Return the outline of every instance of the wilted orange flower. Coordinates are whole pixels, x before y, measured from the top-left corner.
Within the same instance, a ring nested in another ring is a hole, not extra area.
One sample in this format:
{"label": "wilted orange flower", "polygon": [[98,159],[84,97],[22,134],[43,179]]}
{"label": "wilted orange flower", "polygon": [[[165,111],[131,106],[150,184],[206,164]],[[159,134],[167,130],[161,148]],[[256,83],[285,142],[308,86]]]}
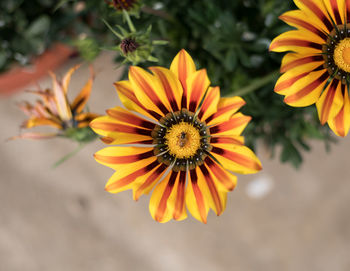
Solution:
{"label": "wilted orange flower", "polygon": [[149,210],[155,221],[166,222],[172,219],[182,220],[187,217],[185,206],[196,219],[206,223],[209,207],[219,216],[224,211],[226,204],[226,194],[236,186],[236,177],[230,171],[245,174],[258,172],[261,168],[261,163],[252,151],[244,145],[244,139],[240,135],[251,118],[237,112],[245,103],[241,97],[220,98],[220,87],[210,87],[210,82],[205,69],[197,70],[192,59],[185,50],[181,50],[172,62],[170,69],[159,67],[150,67],[152,74],[138,67],[132,66],[129,71],[129,80],[116,82],[115,86],[122,102],[127,109],[118,106],[107,110],[107,114],[92,121],[90,125],[95,132],[103,136],[102,140],[107,144],[118,145],[130,145],[108,147],[97,152],[94,157],[98,162],[111,168],[116,171],[109,180],[105,188],[109,192],[116,193],[129,189],[133,189],[133,197],[136,201],[142,194],[148,193],[154,188],[150,201]]}
{"label": "wilted orange flower", "polygon": [[282,61],[281,72],[285,73],[276,82],[275,91],[285,97],[284,102],[292,106],[299,107],[309,106],[316,103],[319,119],[322,124],[328,123],[329,127],[339,136],[346,136],[350,127],[350,102],[349,98],[350,70],[350,0],[293,0],[300,10],[287,11],[279,18],[297,29],[283,33],[273,40],[270,46],[271,51],[281,52],[292,51],[286,54]]}
{"label": "wilted orange flower", "polygon": [[[29,92],[40,96],[42,98],[33,105],[28,102],[19,103],[19,107],[29,118],[20,126],[23,128],[32,128],[38,126],[50,126],[57,129],[58,131],[51,133],[28,132],[12,138],[22,138],[39,139],[50,138],[58,136],[66,136],[78,141],[83,141],[89,139],[84,136],[91,137],[92,131],[89,134],[88,130],[90,130],[89,125],[90,121],[97,117],[97,114],[83,111],[91,92],[94,77],[91,69],[91,76],[78,95],[71,104],[67,98],[68,87],[71,77],[74,72],[79,66],[77,65],[68,71],[61,81],[57,80],[56,75],[50,72],[53,83],[53,89],[38,90]],[[84,134],[80,131],[84,129]]]}

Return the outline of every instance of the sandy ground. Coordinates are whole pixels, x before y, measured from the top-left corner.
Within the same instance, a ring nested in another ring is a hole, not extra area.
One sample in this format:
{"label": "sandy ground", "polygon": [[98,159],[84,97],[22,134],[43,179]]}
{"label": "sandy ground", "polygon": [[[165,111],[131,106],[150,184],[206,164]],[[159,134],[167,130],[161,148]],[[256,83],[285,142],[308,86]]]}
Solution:
{"label": "sandy ground", "polygon": [[[0,148],[1,154],[0,173],[0,271],[71,271],[150,270],[155,271],[172,270],[266,270],[271,271],[290,270],[327,271],[350,270],[350,168],[348,160],[350,137],[340,140],[338,145],[334,146],[331,153],[326,153],[322,144],[314,141],[312,153],[305,155],[305,162],[299,171],[279,163],[278,159],[269,160],[262,147],[258,153],[265,169],[259,174],[239,177],[239,182],[235,191],[229,194],[227,208],[223,215],[218,218],[211,212],[206,226],[190,217],[186,221],[161,224],[153,221],[148,211],[149,196],[145,196],[135,203],[129,191],[114,195],[103,190],[106,181],[113,171],[96,163],[91,156],[104,145],[96,141],[84,149],[68,162],[53,170],[51,165],[76,146],[63,139],[44,141],[17,141],[5,142],[6,138],[18,134],[20,124],[25,117],[15,106],[15,102],[29,98],[28,94],[20,93],[0,100]],[[119,103],[111,82],[118,78],[118,72],[110,61],[110,55],[104,54],[94,64],[97,75],[89,108],[99,113]],[[84,66],[76,72],[72,80],[71,89],[74,96],[87,78],[88,68]],[[71,61],[57,72],[61,74],[76,61]],[[39,83],[44,87],[51,82],[46,78]]]}

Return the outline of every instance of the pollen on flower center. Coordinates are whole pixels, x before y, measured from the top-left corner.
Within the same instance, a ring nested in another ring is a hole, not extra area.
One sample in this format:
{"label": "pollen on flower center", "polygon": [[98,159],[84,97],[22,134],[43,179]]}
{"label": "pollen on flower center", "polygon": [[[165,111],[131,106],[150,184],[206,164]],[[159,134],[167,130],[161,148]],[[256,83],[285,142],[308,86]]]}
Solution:
{"label": "pollen on flower center", "polygon": [[194,156],[201,145],[200,141],[201,137],[198,130],[194,126],[186,122],[182,122],[172,126],[168,131],[165,136],[166,142],[169,149],[169,153],[177,158],[188,158]]}
{"label": "pollen on flower center", "polygon": [[345,71],[346,72],[350,72],[350,38],[346,38],[342,40],[341,40],[334,50],[334,56],[333,56],[335,64],[341,69]]}
{"label": "pollen on flower center", "polygon": [[157,157],[159,162],[163,163],[168,166],[172,166],[172,171],[185,171],[189,169],[192,169],[203,164],[204,160],[213,147],[210,144],[210,132],[205,122],[200,121],[194,113],[183,108],[179,111],[173,112],[167,114],[159,120],[159,125],[156,125],[152,131],[153,143],[155,144],[154,153]]}

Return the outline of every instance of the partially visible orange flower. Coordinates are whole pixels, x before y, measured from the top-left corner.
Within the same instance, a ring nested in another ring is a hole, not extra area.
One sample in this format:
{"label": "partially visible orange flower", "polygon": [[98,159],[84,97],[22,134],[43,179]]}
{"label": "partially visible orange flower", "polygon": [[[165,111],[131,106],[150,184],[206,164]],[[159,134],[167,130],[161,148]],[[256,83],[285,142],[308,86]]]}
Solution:
{"label": "partially visible orange flower", "polygon": [[350,85],[350,0],[293,0],[298,9],[286,12],[280,16],[281,20],[297,29],[283,33],[274,39],[270,46],[270,51],[281,52],[289,52],[283,57],[281,68],[282,74],[275,85],[275,92],[285,96],[284,102],[295,107],[303,107],[315,104],[321,124],[327,123],[336,135],[344,137],[348,134],[350,127],[350,101],[349,97]]}
{"label": "partially visible orange flower", "polygon": [[39,139],[50,138],[58,136],[68,137],[78,141],[85,141],[92,138],[93,133],[88,125],[92,120],[98,116],[97,114],[83,111],[90,95],[94,78],[94,75],[91,69],[91,76],[80,92],[71,104],[67,98],[68,87],[71,77],[75,70],[79,68],[79,64],[69,70],[65,75],[62,80],[58,80],[55,74],[51,72],[50,73],[53,83],[53,89],[30,91],[29,92],[40,96],[42,98],[36,101],[34,105],[26,101],[19,104],[19,108],[29,117],[21,126],[23,128],[27,128],[27,129],[39,126],[50,126],[58,130],[52,133],[48,133],[28,132],[12,138],[12,139],[19,138]]}

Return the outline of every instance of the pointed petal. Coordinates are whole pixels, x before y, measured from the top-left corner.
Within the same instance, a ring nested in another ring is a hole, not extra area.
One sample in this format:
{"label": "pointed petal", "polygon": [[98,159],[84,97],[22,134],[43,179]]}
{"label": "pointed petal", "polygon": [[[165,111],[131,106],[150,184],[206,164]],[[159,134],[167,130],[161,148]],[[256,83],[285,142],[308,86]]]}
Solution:
{"label": "pointed petal", "polygon": [[227,121],[218,124],[210,128],[209,129],[212,136],[240,135],[243,131],[244,129],[251,119],[251,117],[250,116],[246,116],[241,113],[237,113],[232,116],[232,118]]}
{"label": "pointed petal", "polygon": [[111,193],[119,193],[119,192],[134,188],[134,186],[138,186],[139,184],[144,182],[145,176],[149,172],[159,165],[158,161],[153,157],[141,160],[137,162],[119,167],[118,169],[112,176],[108,181],[105,187],[105,190]]}
{"label": "pointed petal", "polygon": [[56,75],[50,72],[53,82],[53,89],[57,106],[58,114],[62,121],[68,121],[72,119],[72,113],[68,103],[67,98],[64,92],[63,88],[57,80]]}
{"label": "pointed petal", "polygon": [[121,107],[117,106],[106,111],[109,117],[110,116],[111,117],[116,121],[123,123],[125,123],[142,128],[153,130],[155,126],[155,124],[145,119],[140,117],[137,115],[133,114],[127,110]]}
{"label": "pointed petal", "polygon": [[65,75],[62,80],[62,84],[63,90],[65,94],[66,95],[68,91],[68,88],[70,80],[72,75],[81,65],[79,64],[69,69],[69,70]]}
{"label": "pointed petal", "polygon": [[135,186],[133,190],[133,196],[134,200],[138,200],[142,194],[148,194],[153,188],[156,184],[161,178],[165,172],[167,168],[166,164],[161,163],[151,171],[150,170],[149,174],[145,175],[145,179],[140,184]]}
{"label": "pointed petal", "polygon": [[227,135],[223,136],[221,135],[217,136],[213,135],[210,140],[210,143],[222,143],[233,144],[244,145],[244,138],[243,136],[231,135]]}
{"label": "pointed petal", "polygon": [[324,63],[324,59],[323,59],[322,55],[313,55],[315,54],[307,55],[303,54],[303,55],[295,53],[287,53],[283,58],[282,60],[280,72],[284,73],[294,68],[305,65],[305,64],[314,63],[319,63],[318,66]]}
{"label": "pointed petal", "polygon": [[309,73],[314,71],[318,69],[322,64],[321,60],[318,62],[312,62],[292,68],[279,77],[279,78],[276,83],[274,90],[276,93],[284,95],[290,95],[294,93],[293,91],[295,91],[291,87],[294,83],[308,75]]}
{"label": "pointed petal", "polygon": [[38,126],[50,126],[58,129],[62,129],[63,128],[61,124],[56,122],[56,121],[44,118],[31,118],[23,123],[22,127],[27,128],[27,129],[32,128]]}
{"label": "pointed petal", "polygon": [[208,194],[205,195],[206,199],[208,202],[209,206],[218,216],[222,214],[226,207],[227,191],[220,189],[220,187],[218,183],[218,181],[211,173],[208,169],[205,164],[204,164],[200,166],[200,170],[202,173],[206,183],[207,189],[202,188],[202,192],[203,191],[207,190]]}
{"label": "pointed petal", "polygon": [[154,111],[163,116],[172,110],[171,109],[170,105],[163,88],[157,77],[153,75],[139,67],[135,66],[131,66],[129,70],[129,79],[133,88],[134,93],[137,98],[145,107],[150,109]]}
{"label": "pointed petal", "polygon": [[210,82],[205,69],[202,69],[195,72],[188,77],[186,82],[187,86],[187,108],[192,112],[196,112],[197,109],[204,95],[210,84]]}
{"label": "pointed petal", "polygon": [[132,125],[130,125],[126,123],[117,121],[117,120],[109,116],[103,116],[95,119],[90,123],[90,127],[98,134],[105,136],[114,137],[118,136],[118,132],[123,133],[127,133],[147,136],[151,138],[151,129],[143,127],[144,128],[139,128]]}
{"label": "pointed petal", "polygon": [[245,102],[241,97],[237,96],[233,96],[235,97],[230,97],[220,98],[219,103],[217,108],[217,112],[216,112],[206,119],[206,121],[208,125],[213,125],[221,123],[225,121],[228,121],[233,115],[235,113],[244,105],[245,105]]}
{"label": "pointed petal", "polygon": [[325,41],[327,40],[327,36],[324,31],[325,30],[322,24],[318,23],[317,25],[318,20],[312,21],[312,24],[308,22],[309,18],[306,17],[304,12],[300,10],[293,10],[285,13],[279,17],[282,20],[288,24],[299,29],[304,29],[310,32],[311,35],[316,35],[323,39]]}
{"label": "pointed petal", "polygon": [[194,62],[189,54],[183,49],[175,56],[175,57],[172,62],[170,68],[171,71],[177,76],[180,81],[183,88],[183,98],[181,107],[184,108],[186,107],[187,103],[186,97],[188,96],[187,91],[187,78],[191,76],[196,70],[196,68]]}
{"label": "pointed petal", "polygon": [[220,165],[211,158],[207,157],[205,160],[205,164],[206,164],[210,172],[214,175],[216,179],[218,184],[222,184],[220,189],[222,189],[226,191],[231,191],[236,187],[237,181],[237,177],[226,170]]}
{"label": "pointed petal", "polygon": [[43,133],[27,132],[28,133],[24,133],[18,136],[15,136],[8,139],[8,140],[21,139],[32,139],[36,140],[45,139],[49,139],[53,138],[57,136],[57,133]]}
{"label": "pointed petal", "polygon": [[75,99],[71,105],[71,110],[76,113],[81,113],[84,108],[90,96],[93,82],[94,78],[93,74],[91,74],[91,77],[84,86],[81,91]]}
{"label": "pointed petal", "polygon": [[150,158],[155,156],[153,152],[153,148],[151,147],[148,148],[144,147],[124,147],[116,146],[114,147],[108,147],[101,150],[95,153],[94,157],[96,161],[104,165],[115,169],[120,167],[120,165],[126,164],[135,163],[141,160]]}
{"label": "pointed petal", "polygon": [[308,19],[313,22],[317,22],[317,25],[322,25],[325,27],[324,30],[329,30],[327,31],[328,33],[333,30],[333,26],[327,14],[326,8],[325,8],[323,0],[322,0],[320,4],[320,1],[310,0],[294,0],[294,2],[298,8],[304,12],[306,18],[310,18]]}
{"label": "pointed petal", "polygon": [[248,147],[239,145],[230,145],[229,148],[223,148],[221,144],[212,144],[213,147],[211,153],[220,163],[226,169],[231,171],[243,174],[248,174],[255,173],[261,170],[262,168],[261,164],[259,160],[256,156]]}
{"label": "pointed petal", "polygon": [[322,52],[322,45],[324,42],[321,37],[312,36],[305,30],[292,30],[283,33],[276,37],[271,43],[270,47],[270,51],[281,52],[292,51],[303,54],[317,54]]}
{"label": "pointed petal", "polygon": [[121,101],[125,107],[131,110],[139,113],[157,121],[162,117],[161,115],[150,109],[146,109],[144,105],[138,100],[134,93],[133,88],[130,82],[128,81],[118,81],[120,82],[115,82],[114,85]]}
{"label": "pointed petal", "polygon": [[345,10],[345,2],[347,2],[347,0],[327,0],[329,1],[324,1],[324,3],[327,9],[331,15],[333,19],[333,20],[337,25],[341,25],[344,24]]}
{"label": "pointed petal", "polygon": [[198,114],[198,116],[201,121],[205,121],[208,117],[214,114],[218,109],[218,105],[220,98],[220,88],[218,87],[209,87],[208,92],[204,99],[203,103]]}
{"label": "pointed petal", "polygon": [[344,99],[343,107],[342,107],[340,111],[335,118],[329,120],[328,122],[329,126],[337,136],[345,137],[348,133],[350,128],[350,103],[349,99],[348,90],[343,87]]}
{"label": "pointed petal", "polygon": [[207,217],[209,209],[209,205],[205,198],[204,194],[201,188],[205,188],[205,180],[203,175],[201,171],[197,167],[190,171],[190,176],[188,184],[186,189],[185,196],[186,204],[187,208],[194,218],[204,223],[208,222],[207,221]]}
{"label": "pointed petal", "polygon": [[316,103],[319,118],[322,125],[324,125],[328,120],[332,119],[338,114],[341,109],[343,105],[343,97],[341,89],[341,83],[337,80],[333,80],[331,84],[326,88]]}
{"label": "pointed petal", "polygon": [[[154,220],[163,223],[167,222],[173,218],[175,218],[178,220],[182,220],[187,217],[185,209],[184,198],[184,180],[182,177],[180,183],[180,176],[184,174],[179,172],[171,171],[160,184],[157,185],[152,194],[149,206],[150,212]],[[179,210],[175,207],[179,207],[179,205],[181,209]]]}
{"label": "pointed petal", "polygon": [[322,70],[316,71],[310,73],[302,78],[296,82],[288,89],[291,94],[286,96],[284,102],[292,106],[299,107],[311,105],[317,101],[322,91],[327,79],[329,78],[329,74],[327,70]]}
{"label": "pointed petal", "polygon": [[164,89],[167,98],[171,106],[171,109],[175,112],[180,110],[181,108],[181,100],[183,93],[183,89],[181,84],[177,77],[175,76],[173,72],[168,69],[161,67],[150,67],[149,69],[158,77]]}

